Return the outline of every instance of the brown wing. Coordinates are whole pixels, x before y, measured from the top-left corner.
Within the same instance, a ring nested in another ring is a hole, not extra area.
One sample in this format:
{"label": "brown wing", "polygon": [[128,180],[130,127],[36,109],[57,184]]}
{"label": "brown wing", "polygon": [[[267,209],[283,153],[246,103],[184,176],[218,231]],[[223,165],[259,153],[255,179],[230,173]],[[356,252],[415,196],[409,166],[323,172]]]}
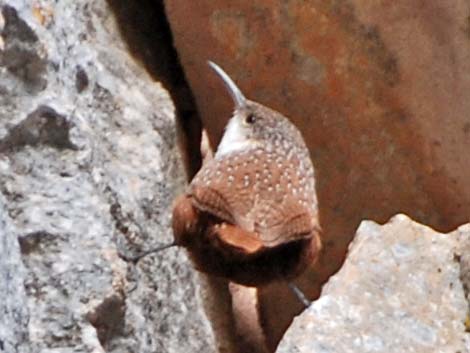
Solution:
{"label": "brown wing", "polygon": [[216,216],[222,220],[241,227],[248,231],[252,231],[255,228],[247,222],[244,216],[253,208],[253,204],[256,198],[253,187],[255,178],[255,164],[253,160],[248,159],[244,161],[243,156],[234,156],[221,159],[213,159],[206,163],[190,184],[189,193],[192,197],[195,205],[200,210]]}
{"label": "brown wing", "polygon": [[231,206],[229,201],[224,193],[212,187],[206,187],[197,185],[193,185],[191,189],[191,194],[194,203],[197,208],[202,211],[207,212],[227,222],[234,223],[233,207]]}
{"label": "brown wing", "polygon": [[261,219],[256,225],[255,231],[258,233],[265,246],[272,247],[288,242],[303,238],[307,238],[311,237],[319,230],[318,217],[312,213],[311,209],[303,205],[296,199],[291,196],[286,196],[282,203],[274,204],[270,204],[269,208],[265,214],[268,215],[268,220]]}
{"label": "brown wing", "polygon": [[[222,159],[214,159],[208,162],[195,177],[190,186],[190,194],[196,207],[200,210],[212,214],[225,221],[243,229],[245,236],[255,238],[266,247],[272,247],[282,243],[311,236],[318,226],[312,207],[316,202],[315,195],[304,196],[308,194],[296,195],[289,186],[293,183],[297,183],[295,161],[285,161],[285,158],[278,158],[274,155],[264,152],[252,151],[248,153],[229,156]],[[241,237],[239,243],[244,243]]]}

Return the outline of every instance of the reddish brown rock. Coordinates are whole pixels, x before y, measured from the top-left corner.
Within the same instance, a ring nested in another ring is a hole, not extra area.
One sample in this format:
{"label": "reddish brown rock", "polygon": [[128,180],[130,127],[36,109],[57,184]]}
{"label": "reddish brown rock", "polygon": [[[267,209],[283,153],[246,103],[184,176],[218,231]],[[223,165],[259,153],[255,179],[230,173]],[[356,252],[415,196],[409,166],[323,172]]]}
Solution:
{"label": "reddish brown rock", "polygon": [[[324,237],[324,255],[314,270],[300,280],[299,285],[312,296],[318,293],[318,285],[339,268],[350,240],[361,219],[367,218],[383,223],[394,213],[403,212],[420,222],[442,231],[449,231],[468,220],[470,212],[470,50],[470,4],[464,0],[374,1],[346,0],[278,1],[199,1],[165,0],[166,8],[173,30],[174,40],[212,144],[216,146],[232,108],[230,100],[218,79],[205,64],[208,59],[221,65],[239,85],[248,97],[278,110],[291,118],[304,134],[316,167],[318,192]],[[268,339],[273,347],[295,313],[301,309],[291,294],[276,287],[275,294],[268,288],[262,291],[259,305]]]}

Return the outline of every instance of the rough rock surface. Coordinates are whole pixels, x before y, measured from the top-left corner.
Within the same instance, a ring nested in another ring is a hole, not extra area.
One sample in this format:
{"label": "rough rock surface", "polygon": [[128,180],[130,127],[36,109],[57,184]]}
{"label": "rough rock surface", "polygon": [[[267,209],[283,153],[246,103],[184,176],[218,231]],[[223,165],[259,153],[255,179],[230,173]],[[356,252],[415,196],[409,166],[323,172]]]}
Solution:
{"label": "rough rock surface", "polygon": [[3,195],[0,195],[0,255],[0,292],[0,332],[0,352],[30,352],[28,326],[29,314],[27,304],[27,299],[24,287],[25,270],[21,258],[19,245],[14,227],[12,222],[8,215],[6,207],[6,200]]}
{"label": "rough rock surface", "polygon": [[[259,101],[289,116],[305,136],[316,168],[317,184],[324,239],[324,259],[298,284],[312,297],[319,293],[319,284],[339,269],[349,242],[362,219],[385,222],[394,214],[405,213],[422,223],[447,232],[468,221],[470,210],[470,98],[470,4],[467,0],[373,1],[346,0],[276,1],[272,0],[250,1],[203,0],[199,1],[165,0],[177,48],[212,144],[216,145],[232,110],[232,104],[220,81],[207,67],[206,60],[214,60],[232,76],[249,98]],[[261,292],[260,310],[268,336],[279,338],[296,311],[302,309],[282,285]]]}
{"label": "rough rock surface", "polygon": [[412,221],[404,215],[397,215],[382,227],[371,221],[364,221],[357,232],[344,266],[324,287],[320,298],[295,320],[279,345],[277,353],[310,353],[403,352],[424,353],[431,352],[470,353],[470,333],[465,332],[465,321],[468,314],[468,307],[460,277],[462,268],[458,260],[462,251],[470,244],[470,224],[462,227],[453,233],[443,235]]}
{"label": "rough rock surface", "polygon": [[0,331],[0,352],[12,353],[93,352],[210,352],[216,351],[213,333],[203,311],[199,295],[199,283],[183,251],[174,249],[144,259],[136,267],[118,258],[118,250],[131,253],[170,241],[169,218],[173,198],[184,186],[184,178],[175,143],[174,108],[165,90],[150,79],[128,54],[118,34],[113,17],[104,0],[77,1],[69,0],[56,1],[0,0]]}

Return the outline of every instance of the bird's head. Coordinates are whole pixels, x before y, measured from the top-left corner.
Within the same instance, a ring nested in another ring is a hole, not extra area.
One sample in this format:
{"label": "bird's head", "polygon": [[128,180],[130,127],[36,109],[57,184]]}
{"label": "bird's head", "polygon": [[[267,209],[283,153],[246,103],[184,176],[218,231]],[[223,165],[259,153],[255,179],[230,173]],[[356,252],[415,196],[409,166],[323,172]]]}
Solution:
{"label": "bird's head", "polygon": [[218,157],[230,153],[258,147],[271,148],[282,148],[305,147],[304,143],[299,131],[287,118],[278,112],[266,107],[263,105],[247,99],[235,83],[217,64],[209,61],[209,64],[222,80],[231,96],[234,103],[234,111],[232,116],[226,127],[221,141],[219,145],[215,156]]}

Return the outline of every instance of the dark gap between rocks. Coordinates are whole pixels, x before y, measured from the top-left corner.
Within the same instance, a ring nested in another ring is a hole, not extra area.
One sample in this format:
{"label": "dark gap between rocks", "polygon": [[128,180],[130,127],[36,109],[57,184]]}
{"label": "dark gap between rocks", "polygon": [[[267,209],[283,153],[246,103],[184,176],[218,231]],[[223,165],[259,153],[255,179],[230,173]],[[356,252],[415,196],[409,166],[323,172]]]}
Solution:
{"label": "dark gap between rocks", "polygon": [[185,166],[187,177],[190,181],[199,169],[202,163],[200,148],[202,125],[191,90],[186,80],[185,74],[179,60],[178,55],[173,45],[173,39],[170,27],[165,12],[163,1],[159,0],[142,0],[137,2],[122,0],[107,0],[116,18],[120,32],[127,45],[130,52],[145,68],[155,80],[161,82],[168,91],[175,105],[177,121],[178,141]]}

